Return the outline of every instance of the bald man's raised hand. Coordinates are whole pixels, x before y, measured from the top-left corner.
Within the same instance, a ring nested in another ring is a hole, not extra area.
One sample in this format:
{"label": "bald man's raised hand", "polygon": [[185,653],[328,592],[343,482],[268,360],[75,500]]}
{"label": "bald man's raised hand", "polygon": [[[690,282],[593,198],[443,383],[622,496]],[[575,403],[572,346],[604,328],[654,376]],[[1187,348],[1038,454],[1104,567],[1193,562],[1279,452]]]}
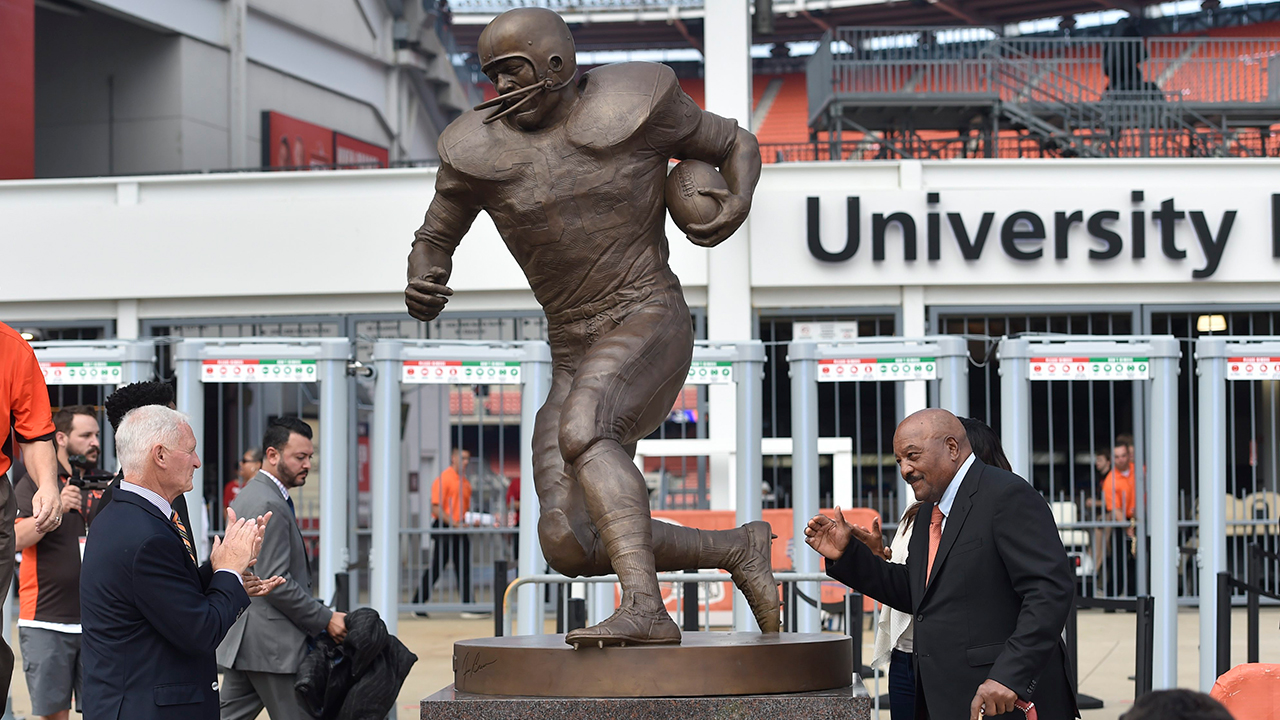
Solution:
{"label": "bald man's raised hand", "polygon": [[824,557],[833,561],[838,560],[843,554],[853,534],[852,528],[845,519],[840,508],[835,507],[835,520],[821,514],[814,516],[809,522],[805,530],[805,542],[812,548]]}

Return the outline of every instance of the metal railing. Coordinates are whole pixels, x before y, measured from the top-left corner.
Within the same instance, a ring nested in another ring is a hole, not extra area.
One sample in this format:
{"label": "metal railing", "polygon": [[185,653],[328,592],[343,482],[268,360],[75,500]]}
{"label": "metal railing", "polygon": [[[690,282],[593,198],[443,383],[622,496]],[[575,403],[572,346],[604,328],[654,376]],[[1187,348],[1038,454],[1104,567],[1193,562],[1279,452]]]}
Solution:
{"label": "metal railing", "polygon": [[[834,96],[869,94],[961,95],[999,95],[1002,100],[1061,98],[1069,90],[1079,102],[1098,101],[1114,93],[1148,93],[1157,101],[1171,95],[1193,103],[1280,103],[1280,71],[1271,72],[1271,59],[1280,55],[1280,38],[1189,38],[1185,37],[1131,38],[1001,38],[992,28],[878,27],[839,27],[826,32],[806,71],[816,79],[810,86],[811,117]],[[1019,87],[999,88],[992,80],[999,64],[1025,80]]]}
{"label": "metal railing", "polygon": [[1275,563],[1280,562],[1280,554],[1268,551],[1254,543],[1248,547],[1248,567],[1245,581],[1241,581],[1228,572],[1218,573],[1217,636],[1216,658],[1217,675],[1221,676],[1231,668],[1231,602],[1233,591],[1238,589],[1245,592],[1247,612],[1247,663],[1259,663],[1260,625],[1260,606],[1262,597],[1280,601],[1280,591],[1264,587],[1263,559],[1269,560]]}
{"label": "metal railing", "polygon": [[991,28],[845,28],[829,29],[807,66],[810,127],[830,132],[831,154],[843,153],[843,130],[858,130],[878,143],[878,152],[906,157],[936,157],[911,136],[912,115],[907,109],[886,121],[908,134],[906,142],[857,125],[845,108],[925,105],[929,107],[988,108],[993,120],[976,130],[986,137],[983,157],[1003,156],[997,149],[1004,139],[999,122],[1035,137],[1046,154],[1070,157],[1267,155],[1265,143],[1239,142],[1233,125],[1255,126],[1262,135],[1276,119],[1256,107],[1280,106],[1280,69],[1272,73],[1271,60],[1280,54],[1280,38],[1002,38]]}

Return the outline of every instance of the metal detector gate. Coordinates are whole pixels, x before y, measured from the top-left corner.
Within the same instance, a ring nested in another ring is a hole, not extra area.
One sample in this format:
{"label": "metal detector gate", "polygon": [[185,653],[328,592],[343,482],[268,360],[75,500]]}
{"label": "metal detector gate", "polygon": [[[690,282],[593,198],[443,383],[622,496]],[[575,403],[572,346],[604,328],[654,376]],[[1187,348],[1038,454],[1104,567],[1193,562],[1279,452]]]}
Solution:
{"label": "metal detector gate", "polygon": [[[1003,447],[1014,472],[1032,482],[1030,383],[1034,381],[1129,381],[1150,382],[1149,433],[1150,462],[1147,472],[1142,472],[1142,444],[1136,448],[1135,467],[1137,537],[1150,537],[1151,557],[1148,564],[1146,543],[1136,542],[1139,592],[1146,577],[1145,567],[1151,566],[1149,593],[1154,599],[1154,637],[1153,688],[1160,689],[1176,687],[1177,615],[1177,466],[1176,457],[1178,397],[1176,383],[1180,353],[1177,340],[1170,336],[1061,336],[1045,335],[1002,339],[998,352],[1001,380],[1001,433]],[[1139,478],[1146,477],[1150,493],[1145,492]]]}
{"label": "metal detector gate", "polygon": [[[792,393],[793,476],[793,550],[795,571],[799,573],[820,573],[817,553],[799,547],[809,519],[819,511],[818,436],[818,382],[887,382],[938,381],[938,405],[960,416],[968,416],[968,350],[966,340],[957,336],[933,336],[918,338],[861,338],[852,342],[793,341],[788,346]],[[797,632],[820,632],[819,606],[801,603],[796,610]],[[819,598],[818,582],[799,583],[799,591],[808,597]],[[908,491],[900,488],[899,497],[904,511]]]}
{"label": "metal detector gate", "polygon": [[[149,340],[94,340],[90,341],[52,341],[31,343],[48,387],[73,386],[119,386],[153,379],[156,356],[154,341]],[[102,433],[100,465],[105,469],[115,470],[113,431],[108,422],[101,422]]]}
{"label": "metal detector gate", "polygon": [[[1280,393],[1280,337],[1221,337],[1200,337],[1196,342],[1196,370],[1199,385],[1198,450],[1199,514],[1197,552],[1200,582],[1199,604],[1200,640],[1199,685],[1204,692],[1211,690],[1217,678],[1217,648],[1223,643],[1229,652],[1229,638],[1221,639],[1217,622],[1220,598],[1215,591],[1220,573],[1233,571],[1228,562],[1228,546],[1233,539],[1263,541],[1275,539],[1277,506],[1276,481],[1277,454],[1280,450],[1280,430],[1276,421]],[[1270,489],[1256,491],[1241,499],[1232,486],[1243,485],[1235,459],[1243,451],[1249,455],[1252,474],[1270,469]],[[1264,426],[1261,437],[1237,428],[1229,408],[1232,392],[1246,392],[1248,397],[1238,398],[1234,404],[1249,403],[1251,415],[1261,415]],[[1235,548],[1237,565],[1243,561],[1246,549],[1242,543]],[[1229,467],[1237,472],[1228,474]]]}
{"label": "metal detector gate", "polygon": [[[395,633],[400,606],[401,544],[400,512],[402,479],[402,385],[498,384],[520,386],[520,486],[519,574],[526,577],[543,572],[545,565],[537,535],[539,508],[533,477],[532,444],[535,416],[550,390],[550,349],[544,341],[505,342],[429,340],[377,340],[372,348],[376,379],[370,444],[371,514],[370,601],[387,624],[389,632]],[[529,585],[519,589],[518,634],[540,634],[543,614],[537,587]],[[495,577],[495,587],[506,586]]]}
{"label": "metal detector gate", "polygon": [[[199,449],[203,451],[205,410],[204,383],[319,383],[319,518],[319,597],[327,602],[335,597],[337,575],[348,570],[347,524],[349,434],[348,367],[352,353],[348,338],[187,338],[175,346],[173,355],[177,385],[177,407],[189,416]],[[191,511],[192,529],[201,557],[207,557],[208,517],[198,510],[205,507],[205,482],[202,469],[195,469],[192,490],[185,494]]]}

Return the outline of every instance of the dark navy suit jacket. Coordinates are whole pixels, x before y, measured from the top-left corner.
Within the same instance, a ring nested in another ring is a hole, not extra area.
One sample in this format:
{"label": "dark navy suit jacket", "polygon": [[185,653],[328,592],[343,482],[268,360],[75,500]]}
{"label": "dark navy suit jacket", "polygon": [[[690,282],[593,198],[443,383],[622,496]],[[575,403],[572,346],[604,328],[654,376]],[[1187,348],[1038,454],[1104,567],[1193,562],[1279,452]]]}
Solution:
{"label": "dark navy suit jacket", "polygon": [[84,720],[215,720],[220,716],[215,649],[240,613],[250,604],[240,580],[231,573],[202,572],[190,558],[175,526],[147,498],[119,489],[94,521],[87,541],[81,576],[83,711]]}
{"label": "dark navy suit jacket", "polygon": [[[957,493],[940,540],[932,571],[927,585],[928,526],[934,505],[928,502],[920,507],[906,565],[888,563],[876,556],[861,542],[851,541],[839,561],[826,563],[828,575],[894,608],[914,615],[914,655],[917,674],[916,717],[934,720],[967,720],[975,691],[987,678],[995,679],[1023,699],[1035,702],[1041,720],[1063,720],[1079,716],[1066,671],[1066,650],[1061,634],[1074,599],[1074,578],[1047,502],[1025,480],[1007,471],[985,465],[976,457]],[[997,716],[1019,718],[1021,711]]]}

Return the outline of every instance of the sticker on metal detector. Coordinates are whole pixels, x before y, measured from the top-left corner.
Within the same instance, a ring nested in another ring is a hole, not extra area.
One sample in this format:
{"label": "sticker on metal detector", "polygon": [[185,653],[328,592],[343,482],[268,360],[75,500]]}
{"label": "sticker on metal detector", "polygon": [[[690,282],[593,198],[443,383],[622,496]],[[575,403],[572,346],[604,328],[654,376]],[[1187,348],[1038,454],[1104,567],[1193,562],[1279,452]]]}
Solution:
{"label": "sticker on metal detector", "polygon": [[119,384],[123,381],[122,362],[95,361],[93,362],[39,362],[46,385],[76,385]]}
{"label": "sticker on metal detector", "polygon": [[692,361],[685,383],[692,385],[729,384],[733,382],[732,361]]}
{"label": "sticker on metal detector", "polygon": [[1100,358],[1078,357],[1043,357],[1029,359],[1029,379],[1034,381],[1061,380],[1077,381],[1086,380],[1146,380],[1151,378],[1149,357],[1122,357]]}
{"label": "sticker on metal detector", "polygon": [[1225,377],[1229,380],[1280,380],[1280,357],[1234,357],[1228,359]]}
{"label": "sticker on metal detector", "polygon": [[299,383],[314,382],[318,380],[317,361],[313,359],[220,359],[206,359],[202,361],[201,381],[207,383]]}
{"label": "sticker on metal detector", "polygon": [[402,362],[401,382],[405,384],[518,384],[522,382],[520,361],[472,361],[450,360],[411,360]]}
{"label": "sticker on metal detector", "polygon": [[818,382],[883,382],[925,380],[933,380],[937,378],[937,365],[935,357],[921,357],[917,358],[853,358],[819,359],[817,378]]}

